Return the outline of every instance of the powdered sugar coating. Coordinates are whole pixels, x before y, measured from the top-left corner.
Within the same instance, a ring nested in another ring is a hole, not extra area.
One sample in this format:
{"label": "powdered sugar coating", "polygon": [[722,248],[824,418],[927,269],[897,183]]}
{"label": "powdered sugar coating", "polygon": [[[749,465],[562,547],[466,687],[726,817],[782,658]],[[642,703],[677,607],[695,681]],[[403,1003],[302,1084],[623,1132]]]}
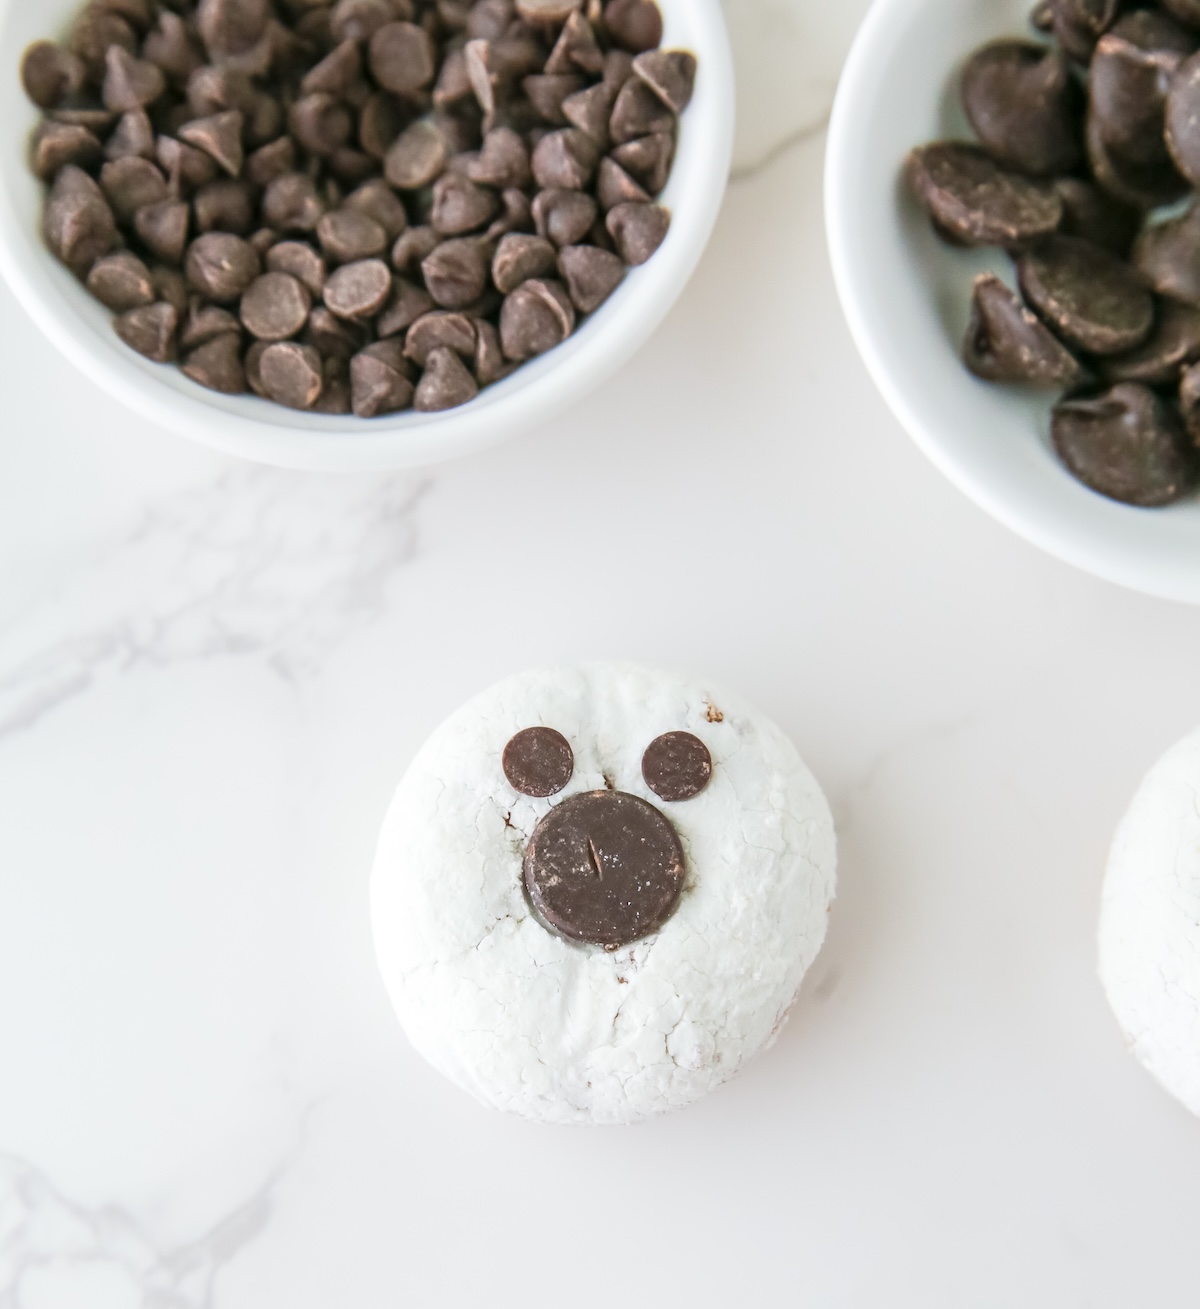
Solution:
{"label": "powdered sugar coating", "polygon": [[1100,975],[1112,1007],[1134,1055],[1161,1084],[1193,1112],[1200,1115],[1200,729],[1169,751],[1147,774],[1115,836],[1105,879],[1099,933]]}
{"label": "powdered sugar coating", "polygon": [[[730,1078],[776,1035],[822,942],[835,886],[835,837],[826,798],[794,748],[776,726],[725,693],[626,663],[527,672],[495,686],[460,709],[423,746],[397,791],[381,836],[372,884],[372,914],[378,958],[396,1011],[412,1042],[436,1068],[487,1104],[534,1119],[562,1123],[624,1123],[690,1104]],[[609,786],[654,803],[674,823],[684,847],[688,872],[677,910],[657,934],[612,953],[555,937],[534,917],[521,883],[525,840],[552,806],[580,792]],[[512,790],[499,764],[504,745],[520,729],[541,724],[563,732],[575,754],[575,773],[565,790],[550,799],[531,799]],[[651,740],[672,729],[692,732],[708,745],[714,764],[712,780],[701,795],[676,805],[658,801],[642,781],[641,756]]]}

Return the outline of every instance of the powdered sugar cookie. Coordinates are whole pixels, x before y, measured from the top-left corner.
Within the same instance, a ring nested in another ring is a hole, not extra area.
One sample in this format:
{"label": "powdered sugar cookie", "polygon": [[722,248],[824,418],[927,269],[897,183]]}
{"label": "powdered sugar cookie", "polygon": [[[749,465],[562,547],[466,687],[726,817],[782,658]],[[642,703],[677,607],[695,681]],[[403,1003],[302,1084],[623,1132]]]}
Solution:
{"label": "powdered sugar cookie", "polygon": [[1101,978],[1112,1007],[1134,1055],[1161,1084],[1193,1112],[1200,1115],[1200,734],[1198,730],[1169,751],[1147,774],[1116,834],[1104,885],[1099,937]]}
{"label": "powdered sugar cookie", "polygon": [[828,805],[811,774],[780,729],[740,702],[705,686],[624,663],[528,672],[493,687],[455,713],[422,747],[399,788],[382,831],[372,884],[372,914],[378,957],[396,1012],[415,1046],[443,1073],[485,1103],[528,1117],[559,1123],[625,1123],[692,1103],[727,1080],[776,1035],[823,940],[835,883],[835,840]]}

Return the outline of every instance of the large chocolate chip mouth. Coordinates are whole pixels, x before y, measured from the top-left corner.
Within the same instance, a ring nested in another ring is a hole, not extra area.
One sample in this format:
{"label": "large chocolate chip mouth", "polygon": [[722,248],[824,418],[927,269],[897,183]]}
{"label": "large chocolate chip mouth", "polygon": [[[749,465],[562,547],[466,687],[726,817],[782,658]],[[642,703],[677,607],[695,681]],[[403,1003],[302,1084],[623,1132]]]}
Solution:
{"label": "large chocolate chip mouth", "polygon": [[551,810],[535,829],[524,854],[524,881],[533,906],[547,927],[570,940],[616,948],[634,942],[661,928],[677,905],[684,878],[684,857],[680,840],[671,822],[650,803],[625,792],[596,791],[575,795]]}

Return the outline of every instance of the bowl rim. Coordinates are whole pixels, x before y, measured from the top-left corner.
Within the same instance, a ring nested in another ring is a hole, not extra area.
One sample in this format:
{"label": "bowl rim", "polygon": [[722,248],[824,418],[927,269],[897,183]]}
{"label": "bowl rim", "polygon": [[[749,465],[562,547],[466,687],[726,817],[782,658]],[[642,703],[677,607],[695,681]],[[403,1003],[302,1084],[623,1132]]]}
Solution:
{"label": "bowl rim", "polygon": [[[859,30],[843,70],[831,112],[825,169],[826,233],[834,281],[850,332],[868,372],[888,407],[916,445],[952,484],[993,518],[1031,544],[1082,571],[1137,592],[1188,604],[1200,604],[1200,567],[1154,560],[1152,551],[1129,551],[1128,533],[1104,532],[1097,522],[1080,524],[1031,497],[1024,499],[996,485],[953,440],[946,439],[925,416],[922,393],[893,364],[887,325],[870,308],[863,258],[854,238],[854,205],[869,152],[863,149],[869,137],[868,115],[859,112],[861,104],[900,37],[932,7],[930,0],[875,0]],[[1105,500],[1106,511],[1134,516],[1159,515],[1169,511],[1140,509]],[[1176,506],[1176,510],[1198,510],[1195,504]]]}
{"label": "bowl rim", "polygon": [[[252,396],[227,397],[204,391],[171,365],[155,365],[133,354],[107,328],[110,339],[97,332],[80,305],[91,304],[86,292],[46,250],[39,231],[30,231],[9,181],[16,170],[0,166],[0,274],[40,330],[72,365],[108,394],[156,425],[221,452],[266,464],[315,471],[366,471],[434,465],[494,445],[535,424],[548,421],[596,387],[635,354],[665,318],[688,283],[711,237],[724,197],[733,150],[735,91],[733,59],[720,0],[662,0],[669,34],[671,2],[687,13],[689,42],[701,61],[696,94],[682,118],[680,145],[663,200],[673,212],[668,238],[648,263],[630,271],[617,291],[562,347],[530,363],[465,406],[436,414],[405,413],[376,420],[291,413]],[[8,30],[5,22],[22,0],[0,0],[0,36]],[[18,129],[23,136],[39,114],[33,108]]]}

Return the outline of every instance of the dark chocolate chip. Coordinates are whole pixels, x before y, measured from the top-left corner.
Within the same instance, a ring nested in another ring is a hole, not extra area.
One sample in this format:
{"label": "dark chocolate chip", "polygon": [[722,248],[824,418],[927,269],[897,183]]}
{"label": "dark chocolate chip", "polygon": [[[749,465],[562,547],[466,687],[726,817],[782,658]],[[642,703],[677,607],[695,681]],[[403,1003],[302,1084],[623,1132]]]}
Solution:
{"label": "dark chocolate chip", "polygon": [[123,342],[139,353],[155,362],[170,362],[175,356],[175,333],[179,316],[171,304],[160,302],[134,308],[122,314],[114,320],[115,330]]}
{"label": "dark chocolate chip", "polygon": [[424,372],[415,390],[413,403],[416,410],[423,412],[439,412],[466,404],[478,394],[478,384],[457,352],[445,347],[439,347],[430,351],[426,360]]}
{"label": "dark chocolate chip", "polygon": [[600,161],[596,185],[596,194],[601,209],[606,212],[622,204],[648,204],[652,198],[619,164],[607,157]]}
{"label": "dark chocolate chip", "polygon": [[529,152],[521,136],[510,128],[499,126],[486,134],[479,154],[467,160],[464,173],[472,182],[497,188],[524,188],[530,186],[531,176]]}
{"label": "dark chocolate chip", "polygon": [[402,277],[396,277],[391,297],[375,322],[377,333],[382,339],[403,333],[415,322],[434,308],[432,297],[423,289]]}
{"label": "dark chocolate chip", "polygon": [[441,238],[430,226],[416,226],[408,229],[399,237],[393,246],[391,256],[393,267],[399,272],[409,272],[417,268],[423,260],[440,242]]}
{"label": "dark chocolate chip", "polygon": [[465,177],[452,173],[445,173],[434,183],[431,225],[442,236],[462,235],[483,228],[495,214],[499,206],[494,192],[477,185]]}
{"label": "dark chocolate chip", "polygon": [[203,152],[170,137],[160,136],[156,143],[156,158],[169,179],[173,191],[180,192],[207,184],[218,176],[219,170],[215,161]]}
{"label": "dark chocolate chip", "polygon": [[339,358],[347,361],[367,343],[367,332],[363,325],[338,318],[322,305],[316,305],[311,312],[302,338],[306,344],[312,344],[324,358]]}
{"label": "dark chocolate chip", "polygon": [[1166,386],[1177,382],[1186,366],[1200,360],[1200,307],[1164,300],[1159,304],[1154,331],[1144,344],[1129,353],[1107,358],[1103,362],[1102,374],[1109,383],[1138,382],[1152,386]]}
{"label": "dark chocolate chip", "polygon": [[1063,53],[1021,40],[999,40],[980,48],[969,60],[962,76],[962,99],[967,116],[984,146],[999,160],[1034,175],[1052,175],[1072,172],[1084,161],[1083,122],[1084,95]]}
{"label": "dark chocolate chip", "polygon": [[86,284],[89,292],[109,309],[119,313],[153,304],[157,297],[149,270],[143,262],[130,252],[122,251],[111,255],[103,256],[94,263],[88,275]]}
{"label": "dark chocolate chip", "polygon": [[392,8],[387,0],[339,0],[333,11],[330,24],[331,35],[335,41],[353,40],[357,42],[368,41],[372,35],[393,19]]}
{"label": "dark chocolate chip", "polygon": [[535,197],[532,206],[532,215],[538,234],[562,247],[579,243],[588,233],[597,219],[597,205],[594,198],[581,191],[552,189],[540,191]]}
{"label": "dark chocolate chip", "polygon": [[117,242],[117,231],[112,211],[96,182],[77,166],[68,163],[58,174],[47,201],[43,217],[43,231],[47,244],[56,257],[81,276],[85,275],[95,259],[109,252]]}
{"label": "dark chocolate chip", "polygon": [[280,272],[267,272],[252,282],[242,297],[239,310],[241,321],[248,331],[258,339],[271,342],[288,339],[301,331],[308,317],[312,301],[308,290],[296,277]]}
{"label": "dark chocolate chip", "polygon": [[193,206],[196,228],[201,232],[222,231],[244,236],[250,233],[256,222],[255,194],[247,184],[232,178],[220,178],[201,187],[193,198]]}
{"label": "dark chocolate chip", "polygon": [[191,379],[207,389],[226,394],[243,394],[246,389],[246,379],[241,354],[241,344],[238,336],[230,333],[218,337],[197,348],[187,356],[183,365],[183,371]]}
{"label": "dark chocolate chip", "polygon": [[171,305],[176,311],[177,315],[181,315],[186,311],[189,301],[189,291],[183,274],[179,269],[162,265],[151,267],[151,276],[158,299]]}
{"label": "dark chocolate chip", "polygon": [[505,355],[513,361],[520,362],[544,354],[568,338],[575,326],[575,309],[565,289],[559,282],[541,279],[530,279],[505,298],[500,316],[500,336]]}
{"label": "dark chocolate chip", "polygon": [[360,147],[375,160],[383,160],[404,126],[407,118],[400,100],[388,93],[378,92],[368,97],[359,111],[358,124],[358,139]]}
{"label": "dark chocolate chip", "polygon": [[556,269],[557,253],[554,245],[543,237],[515,233],[504,236],[496,250],[492,263],[492,279],[497,289],[503,294],[509,294],[529,278],[545,276]]}
{"label": "dark chocolate chip", "polygon": [[369,50],[370,69],[376,82],[382,89],[401,95],[411,95],[430,85],[436,73],[436,62],[434,46],[428,34],[423,28],[409,22],[392,22],[381,27],[371,36]]}
{"label": "dark chocolate chip", "polygon": [[642,761],[642,775],[647,786],[661,799],[668,802],[681,802],[693,798],[704,790],[711,779],[713,769],[711,755],[706,745],[695,735],[681,731],[674,731],[659,736],[645,750]]}
{"label": "dark chocolate chip", "polygon": [[100,185],[118,220],[124,223],[130,222],[137,211],[145,206],[158,204],[169,199],[168,185],[160,170],[152,162],[137,156],[129,156],[105,163],[100,174]]}
{"label": "dark chocolate chip", "polygon": [[408,227],[407,213],[403,203],[382,178],[375,178],[361,185],[346,198],[344,205],[345,209],[356,210],[369,216],[383,228],[389,241],[394,242]]}
{"label": "dark chocolate chip", "polygon": [[106,72],[106,57],[110,48],[116,45],[132,55],[137,51],[137,37],[131,25],[122,17],[95,5],[84,8],[73,24],[68,42],[68,51],[84,62],[89,80],[96,86],[102,85]]}
{"label": "dark chocolate chip", "polygon": [[1172,79],[1166,105],[1165,126],[1165,140],[1175,164],[1183,176],[1195,187],[1200,185],[1200,54],[1193,56],[1185,62]]}
{"label": "dark chocolate chip", "polygon": [[152,160],[156,159],[156,140],[154,130],[148,114],[143,110],[134,110],[122,115],[104,147],[105,158],[112,160],[125,157],[137,156]]}
{"label": "dark chocolate chip", "polygon": [[583,0],[516,0],[516,8],[519,15],[528,21],[555,24],[563,23],[581,8]]}
{"label": "dark chocolate chip", "polygon": [[360,78],[363,66],[359,45],[354,40],[344,40],[306,73],[301,82],[301,94],[306,95],[320,93],[341,96]]}
{"label": "dark chocolate chip", "polygon": [[413,323],[405,339],[405,355],[423,368],[434,349],[450,348],[468,360],[474,357],[476,346],[476,330],[473,320],[461,313],[449,311],[434,310],[424,315]]}
{"label": "dark chocolate chip", "polygon": [[954,142],[940,142],[911,151],[907,164],[907,176],[913,192],[938,225],[965,244],[1012,246],[1047,235],[1057,228],[1062,218],[1062,203],[1052,186],[1038,182],[1003,168],[978,146]]}
{"label": "dark chocolate chip", "polygon": [[319,157],[331,156],[351,139],[354,129],[354,119],[348,107],[339,100],[325,93],[317,93],[300,98],[292,105],[288,113],[288,124],[292,135],[304,150]]}
{"label": "dark chocolate chip", "polygon": [[321,355],[312,347],[292,341],[269,344],[257,360],[258,377],[265,397],[293,409],[306,410],[313,408],[320,396],[323,386],[323,371]]}
{"label": "dark chocolate chip", "polygon": [[1057,236],[1022,254],[1017,261],[1017,274],[1022,293],[1033,308],[1065,340],[1091,353],[1103,355],[1122,353],[1138,346],[1150,335],[1154,321],[1154,300],[1135,271],[1110,253],[1077,238]]}
{"label": "dark chocolate chip", "polygon": [[1194,365],[1185,370],[1180,379],[1178,394],[1183,419],[1194,449],[1200,446],[1200,366]]}
{"label": "dark chocolate chip", "polygon": [[431,185],[444,169],[449,158],[449,150],[444,136],[435,123],[427,119],[416,121],[405,129],[388,150],[384,163],[385,176],[389,184],[399,190],[414,191]]}
{"label": "dark chocolate chip", "polygon": [[244,160],[242,141],[244,117],[239,110],[228,110],[217,114],[190,121],[178,130],[177,135],[179,139],[207,154],[230,176],[238,177],[242,171]]}
{"label": "dark chocolate chip", "polygon": [[181,350],[188,352],[220,336],[232,333],[240,339],[241,331],[240,323],[232,313],[217,306],[194,303],[190,308],[180,331],[179,342]]}
{"label": "dark chocolate chip", "polygon": [[966,365],[976,376],[992,382],[1023,383],[1075,390],[1087,377],[1086,369],[1040,320],[1023,305],[1016,295],[995,276],[986,273],[975,280],[971,318],[964,342],[963,355]]}
{"label": "dark chocolate chip", "polygon": [[570,75],[578,70],[598,76],[602,74],[604,67],[604,55],[597,38],[594,27],[582,13],[575,9],[566,20],[545,65],[545,73],[549,75]]}
{"label": "dark chocolate chip", "polygon": [[265,33],[271,10],[270,0],[200,0],[196,13],[197,28],[210,54],[216,58],[243,53],[253,47]]}
{"label": "dark chocolate chip", "polygon": [[660,133],[631,141],[615,148],[611,153],[611,158],[646,189],[651,196],[657,196],[666,185],[673,160],[675,147],[673,134]]}
{"label": "dark chocolate chip", "polygon": [[164,9],[158,17],[157,26],[147,34],[142,47],[143,57],[155,64],[175,83],[183,84],[197,68],[204,64],[204,55],[185,22],[179,15]]}
{"label": "dark chocolate chip", "polygon": [[656,49],[639,54],[633,61],[633,71],[656,95],[660,101],[676,114],[682,113],[692,99],[697,69],[697,59],[688,51]]}
{"label": "dark chocolate chip", "polygon": [[400,343],[384,341],[368,347],[353,357],[350,362],[350,387],[353,412],[360,418],[371,418],[397,412],[411,407],[415,389],[410,378]]}
{"label": "dark chocolate chip", "polygon": [[592,313],[604,303],[624,278],[626,267],[622,258],[611,252],[589,245],[576,245],[563,248],[558,256],[558,268],[574,305],[582,313]]}
{"label": "dark chocolate chip", "polygon": [[303,173],[296,172],[277,177],[268,184],[262,204],[263,218],[269,226],[281,231],[309,232],[315,229],[325,209],[311,177]]}
{"label": "dark chocolate chip", "polygon": [[286,273],[298,279],[308,290],[313,297],[319,299],[322,295],[327,276],[327,269],[325,261],[320,254],[304,241],[284,241],[272,245],[266,256],[266,266],[269,271]]}
{"label": "dark chocolate chip", "polygon": [[657,931],[672,914],[683,886],[685,867],[683,850],[674,827],[654,806],[625,792],[599,791],[573,796],[551,809],[532,834],[524,856],[524,881],[533,906],[547,927],[567,939],[617,949]]}
{"label": "dark chocolate chip", "polygon": [[481,386],[488,386],[511,374],[517,368],[516,364],[506,359],[503,353],[498,331],[494,325],[485,319],[478,319],[476,323],[477,339],[474,360],[475,377]]}
{"label": "dark chocolate chip", "polygon": [[161,97],[166,89],[166,81],[162,70],[152,63],[137,58],[119,45],[109,47],[106,58],[106,73],[103,85],[103,100],[107,109],[118,114],[148,106]]}
{"label": "dark chocolate chip", "polygon": [[86,170],[94,167],[102,155],[102,147],[96,136],[86,128],[43,120],[35,130],[31,145],[31,165],[38,178],[50,182],[64,166],[72,164]]}
{"label": "dark chocolate chip", "polygon": [[242,238],[226,232],[210,232],[197,237],[188,248],[185,270],[189,283],[204,296],[219,304],[236,302],[261,273],[261,260],[254,248]]}
{"label": "dark chocolate chip", "polygon": [[599,151],[595,142],[584,132],[576,128],[566,128],[549,133],[541,139],[533,150],[531,165],[534,177],[539,187],[546,189],[560,189],[583,190],[592,182],[599,159]]}
{"label": "dark chocolate chip", "polygon": [[1068,469],[1083,483],[1107,498],[1144,507],[1167,505],[1181,498],[1195,484],[1195,457],[1177,410],[1147,387],[1123,382],[1099,397],[1062,401],[1053,412],[1052,433],[1055,448]]}
{"label": "dark chocolate chip", "polygon": [[501,193],[502,211],[493,220],[485,233],[485,238],[490,241],[497,241],[504,235],[510,232],[531,232],[535,227],[530,200],[522,190],[509,188]]}
{"label": "dark chocolate chip", "polygon": [[1160,294],[1189,303],[1200,305],[1200,207],[1193,207],[1184,215],[1146,227],[1134,244],[1133,261],[1145,280]]}
{"label": "dark chocolate chip", "polygon": [[609,124],[619,88],[613,85],[601,82],[568,96],[562,103],[562,114],[569,123],[585,133],[601,151],[607,150],[610,144]]}
{"label": "dark chocolate chip", "polygon": [[658,249],[666,237],[670,224],[670,213],[658,204],[624,203],[609,210],[606,219],[606,227],[615,245],[617,251],[628,265],[637,266],[647,261]]}
{"label": "dark chocolate chip", "polygon": [[334,263],[350,263],[383,255],[388,248],[388,235],[382,226],[367,214],[355,208],[343,208],[326,214],[319,220],[316,231],[318,239],[326,256]]}
{"label": "dark chocolate chip", "polygon": [[27,48],[21,60],[21,80],[27,95],[34,104],[43,109],[54,108],[70,97],[78,94],[84,87],[86,72],[82,59],[50,41],[39,41]]}
{"label": "dark chocolate chip", "polygon": [[522,88],[538,114],[547,123],[553,125],[566,124],[568,120],[563,112],[563,106],[567,98],[584,88],[586,79],[577,74],[550,75],[546,74],[534,74],[523,79]]}
{"label": "dark chocolate chip", "polygon": [[387,264],[382,259],[368,259],[345,264],[332,273],[325,284],[323,298],[326,306],[339,317],[354,320],[364,320],[372,317],[381,310],[391,294],[392,276]]}
{"label": "dark chocolate chip", "polygon": [[605,22],[610,36],[614,43],[626,51],[636,54],[654,49],[661,44],[663,33],[663,22],[661,13],[655,0],[609,0],[604,12]]}
{"label": "dark chocolate chip", "polygon": [[609,126],[611,140],[618,145],[644,136],[659,133],[673,134],[676,124],[675,116],[646,84],[637,78],[631,78],[622,86],[614,104]]}
{"label": "dark chocolate chip", "polygon": [[443,242],[432,251],[421,264],[421,271],[429,294],[439,306],[451,309],[461,309],[470,305],[482,295],[487,285],[489,252],[478,239],[459,238]]}

